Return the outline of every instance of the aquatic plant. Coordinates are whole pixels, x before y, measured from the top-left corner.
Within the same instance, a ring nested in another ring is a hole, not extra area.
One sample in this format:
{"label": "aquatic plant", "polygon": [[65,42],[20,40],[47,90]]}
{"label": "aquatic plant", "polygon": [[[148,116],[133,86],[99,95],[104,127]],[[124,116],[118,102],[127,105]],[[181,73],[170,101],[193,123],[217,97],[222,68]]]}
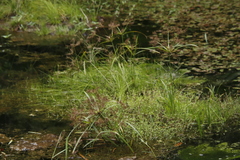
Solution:
{"label": "aquatic plant", "polygon": [[[48,109],[50,115],[58,115],[57,118],[70,118],[74,127],[66,142],[66,147],[59,155],[63,153],[69,154],[90,148],[100,142],[111,143],[116,145],[125,144],[130,150],[135,151],[134,145],[139,142],[146,146],[149,151],[155,153],[153,145],[160,143],[169,144],[173,145],[178,142],[182,142],[190,137],[196,137],[207,136],[210,131],[219,133],[224,122],[239,109],[235,100],[226,98],[223,100],[214,93],[214,88],[210,89],[210,96],[200,90],[192,89],[192,87],[197,88],[203,81],[194,79],[183,74],[187,71],[164,67],[160,64],[146,63],[141,62],[135,63],[124,61],[115,61],[113,62],[107,62],[100,64],[96,63],[87,65],[81,62],[84,66],[66,71],[58,71],[48,78],[48,82],[40,88],[41,92],[38,92],[38,86],[32,86],[32,91],[35,91],[40,101],[50,106]],[[73,137],[78,137],[77,141],[72,140]]]}
{"label": "aquatic plant", "polygon": [[179,157],[184,160],[189,160],[194,159],[198,160],[207,159],[217,159],[215,158],[222,159],[234,159],[239,158],[239,149],[231,148],[226,142],[213,146],[209,145],[211,144],[206,143],[196,146],[197,147],[191,146],[187,147],[187,148],[180,151],[179,152]]}
{"label": "aquatic plant", "polygon": [[167,35],[167,45],[163,45],[161,42],[157,42],[157,45],[153,47],[149,47],[149,49],[155,49],[154,53],[157,52],[157,53],[161,53],[161,51],[165,52],[166,53],[175,53],[179,51],[179,49],[182,49],[192,47],[197,47],[197,45],[193,44],[185,44],[185,45],[178,43],[174,44],[170,44],[169,32]]}

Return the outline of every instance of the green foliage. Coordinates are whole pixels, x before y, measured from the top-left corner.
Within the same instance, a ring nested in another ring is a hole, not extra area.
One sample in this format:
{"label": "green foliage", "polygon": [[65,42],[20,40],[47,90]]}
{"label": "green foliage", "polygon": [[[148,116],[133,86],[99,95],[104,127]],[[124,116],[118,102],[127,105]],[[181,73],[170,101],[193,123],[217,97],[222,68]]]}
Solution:
{"label": "green foliage", "polygon": [[[11,18],[11,24],[13,28],[19,25],[23,26],[20,30],[23,30],[34,27],[34,29],[38,34],[43,35],[51,33],[62,34],[74,34],[80,30],[88,28],[89,21],[84,12],[81,8],[86,8],[80,4],[82,3],[77,3],[77,1],[50,0],[42,0],[36,1],[26,0],[22,1],[17,0],[13,0],[7,1],[0,2],[2,8],[0,14],[0,18]],[[12,17],[7,17],[10,16]]]}
{"label": "green foliage", "polygon": [[[75,125],[81,124],[77,130],[82,131],[86,129],[98,138],[109,133],[119,140],[129,145],[139,140],[143,142],[154,140],[173,139],[178,137],[178,141],[187,137],[180,136],[183,132],[191,127],[197,136],[197,131],[203,132],[207,126],[223,123],[228,117],[230,112],[228,108],[231,104],[233,111],[237,107],[230,98],[224,103],[218,98],[213,95],[208,99],[199,100],[199,96],[188,88],[188,83],[182,84],[180,79],[190,82],[192,78],[184,77],[178,70],[172,70],[169,74],[169,70],[163,68],[158,64],[144,64],[120,63],[114,64],[106,64],[85,66],[82,70],[77,70],[57,72],[49,78],[49,82],[41,89],[41,95],[38,91],[40,88],[32,86],[32,89],[35,90],[38,97],[50,105],[49,111],[55,116],[57,112],[61,117],[67,116],[66,113],[70,114],[72,120]],[[64,111],[61,114],[61,105]],[[195,79],[191,86],[195,85]],[[198,126],[194,129],[195,123]]]}
{"label": "green foliage", "polygon": [[[154,156],[155,155],[152,144],[168,141],[178,142],[190,137],[204,136],[207,132],[215,127],[219,128],[227,119],[239,109],[234,99],[226,98],[224,101],[215,95],[214,88],[209,89],[210,93],[209,97],[201,98],[202,91],[191,89],[204,82],[195,78],[184,76],[185,70],[181,70],[164,67],[159,64],[124,60],[113,57],[107,61],[101,62],[88,58],[84,62],[84,58],[75,62],[78,67],[63,71],[56,71],[53,75],[49,76],[47,83],[39,86],[38,84],[32,85],[32,89],[40,101],[49,106],[48,110],[50,115],[54,118],[63,118],[70,119],[76,128],[73,129],[68,138],[77,134],[81,134],[72,149],[67,141],[65,150],[58,154],[64,153],[68,155],[68,150],[74,152],[79,148],[86,148],[92,146],[102,140],[117,145],[117,141],[126,144],[133,152],[133,144],[140,142],[149,148]],[[113,54],[117,57],[121,54],[117,48]],[[91,138],[86,140],[84,138],[86,134]],[[83,140],[87,142],[82,144]]]}
{"label": "green foliage", "polygon": [[198,160],[203,160],[205,159],[212,160],[216,159],[216,156],[219,159],[225,159],[223,160],[231,159],[235,159],[239,157],[239,150],[237,149],[232,148],[225,142],[226,143],[221,143],[215,146],[209,146],[211,145],[206,143],[195,147],[194,146],[190,146],[183,150],[179,151],[179,157],[184,160],[193,160],[191,159]]}
{"label": "green foliage", "polygon": [[48,22],[51,24],[59,24],[61,19],[60,14],[65,14],[61,8],[55,4],[54,4],[50,1],[44,0],[41,0],[37,1],[32,1],[29,6],[30,8],[30,12],[32,12],[32,16],[34,17],[36,21],[38,21],[40,20],[44,22],[45,20],[45,25],[47,21]]}

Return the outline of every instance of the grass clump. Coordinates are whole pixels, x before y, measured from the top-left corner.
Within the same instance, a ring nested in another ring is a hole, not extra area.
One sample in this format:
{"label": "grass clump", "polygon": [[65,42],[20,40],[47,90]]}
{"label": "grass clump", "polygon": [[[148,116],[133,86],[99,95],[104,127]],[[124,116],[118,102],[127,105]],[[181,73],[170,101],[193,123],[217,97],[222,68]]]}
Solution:
{"label": "grass clump", "polygon": [[[75,133],[80,133],[80,140],[74,144],[73,152],[75,152],[79,145],[85,148],[90,147],[102,139],[117,144],[119,141],[125,143],[133,151],[132,146],[138,142],[145,144],[153,152],[151,144],[171,142],[172,146],[176,142],[183,141],[193,136],[196,137],[203,136],[205,132],[213,126],[224,123],[228,117],[238,109],[233,99],[227,99],[223,101],[212,93],[210,97],[205,99],[201,97],[200,91],[193,91],[189,86],[199,85],[200,79],[197,84],[195,79],[189,77],[185,77],[181,70],[167,69],[158,64],[137,63],[119,62],[119,63],[92,64],[81,67],[83,69],[57,72],[49,78],[49,82],[43,87],[48,89],[39,96],[45,99],[50,106],[53,113],[66,118],[69,116],[74,126],[79,126],[74,129]],[[37,86],[31,88],[38,91]],[[79,142],[83,140],[87,141],[83,144]]]}
{"label": "grass clump", "polygon": [[[16,1],[10,0],[12,1],[6,1],[0,2],[2,9],[0,13],[0,18],[6,19],[11,23],[10,27],[16,30],[23,30],[36,31],[40,35],[55,34],[59,35],[64,34],[72,35],[79,31],[88,29],[90,23],[84,12],[86,12],[80,8],[85,8],[85,6],[80,4],[76,1],[66,1],[44,0],[34,1],[28,0],[20,1]],[[10,20],[7,19],[11,18]]]}

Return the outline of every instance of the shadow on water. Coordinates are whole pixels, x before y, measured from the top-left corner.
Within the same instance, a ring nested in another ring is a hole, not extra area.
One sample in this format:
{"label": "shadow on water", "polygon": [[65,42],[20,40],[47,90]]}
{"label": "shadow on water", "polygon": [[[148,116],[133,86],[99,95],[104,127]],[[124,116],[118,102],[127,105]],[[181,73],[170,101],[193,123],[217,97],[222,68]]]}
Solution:
{"label": "shadow on water", "polygon": [[[44,106],[32,100],[35,100],[29,97],[29,93],[24,90],[21,86],[12,86],[11,88],[9,87],[1,89],[0,98],[0,120],[1,118],[0,124],[1,132],[9,135],[14,137],[14,134],[25,133],[29,131],[36,131],[36,132],[45,130],[53,132],[57,134],[61,131],[63,127],[69,128],[69,124],[68,121],[62,120],[53,120],[48,116],[48,112],[44,107]],[[17,81],[15,85],[18,85]]]}
{"label": "shadow on water", "polygon": [[[1,38],[0,39],[1,44],[0,49],[0,100],[0,157],[4,159],[25,160],[41,159],[42,160],[49,160],[53,153],[55,146],[58,142],[58,135],[66,129],[68,133],[72,128],[69,121],[61,118],[52,119],[56,115],[51,115],[43,104],[35,99],[34,96],[30,94],[28,88],[33,83],[42,79],[56,69],[61,70],[65,69],[67,62],[65,55],[67,51],[64,44],[66,41],[62,39],[59,42],[59,37],[37,37],[34,33],[16,32],[10,32],[0,31]],[[104,143],[104,148],[101,143],[98,148],[90,148],[84,151],[91,154],[92,159],[105,160],[106,156],[113,159],[124,157],[124,155],[132,155],[124,159],[135,159],[136,156],[125,146],[113,147],[113,145]],[[68,157],[71,159],[84,159],[80,154]],[[64,149],[65,143],[61,141],[59,152]],[[120,154],[112,154],[116,149]],[[143,153],[143,159],[147,159],[150,157],[144,158],[145,156]],[[77,140],[75,138],[72,143]],[[140,145],[136,148],[140,149]]]}
{"label": "shadow on water", "polygon": [[[11,152],[14,150],[16,151],[35,150],[37,145],[41,148],[45,149],[50,146],[43,143],[48,143],[53,146],[57,141],[50,141],[50,139],[54,139],[53,136],[57,135],[64,129],[70,129],[69,121],[61,119],[51,119],[43,104],[34,101],[34,98],[30,98],[29,89],[28,88],[30,84],[40,80],[53,71],[57,69],[61,70],[65,68],[66,60],[64,55],[66,52],[65,43],[67,39],[52,36],[40,37],[33,33],[23,32],[16,32],[0,31],[0,108],[0,144],[1,158],[6,159],[40,159],[40,155],[30,158],[22,157],[16,153]],[[33,137],[28,137],[32,132]],[[49,138],[49,142],[45,140]]]}

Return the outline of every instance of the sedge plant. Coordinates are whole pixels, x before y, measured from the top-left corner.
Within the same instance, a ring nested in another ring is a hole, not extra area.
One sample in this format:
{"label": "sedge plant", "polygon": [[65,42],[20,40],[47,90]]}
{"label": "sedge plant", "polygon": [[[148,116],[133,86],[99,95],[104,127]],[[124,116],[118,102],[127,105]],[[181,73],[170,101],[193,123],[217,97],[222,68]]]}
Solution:
{"label": "sedge plant", "polygon": [[[158,64],[142,64],[115,62],[114,66],[112,63],[106,64],[85,66],[83,70],[61,71],[55,73],[47,85],[49,89],[44,93],[46,98],[54,98],[52,104],[61,102],[66,105],[62,116],[66,116],[66,110],[68,111],[71,120],[77,128],[71,133],[71,137],[77,136],[78,140],[74,143],[70,143],[69,139],[65,142],[69,151],[68,153],[93,146],[102,140],[116,145],[116,142],[121,142],[133,150],[135,142],[140,142],[146,146],[153,154],[151,150],[156,154],[152,146],[158,143],[167,143],[164,141],[171,141],[175,142],[182,141],[189,136],[185,131],[190,129],[191,135],[200,136],[205,133],[206,126],[222,124],[232,114],[239,109],[232,99],[227,99],[223,103],[214,94],[207,99],[201,99],[197,94],[187,87],[189,83],[183,86],[182,82],[191,81],[188,77],[181,75],[171,73]],[[89,134],[89,139],[84,137]],[[196,83],[195,79],[191,87]],[[66,153],[65,150],[59,154]],[[171,72],[178,72],[176,69]],[[52,108],[54,105],[49,104]],[[64,95],[64,102],[62,100]]]}

